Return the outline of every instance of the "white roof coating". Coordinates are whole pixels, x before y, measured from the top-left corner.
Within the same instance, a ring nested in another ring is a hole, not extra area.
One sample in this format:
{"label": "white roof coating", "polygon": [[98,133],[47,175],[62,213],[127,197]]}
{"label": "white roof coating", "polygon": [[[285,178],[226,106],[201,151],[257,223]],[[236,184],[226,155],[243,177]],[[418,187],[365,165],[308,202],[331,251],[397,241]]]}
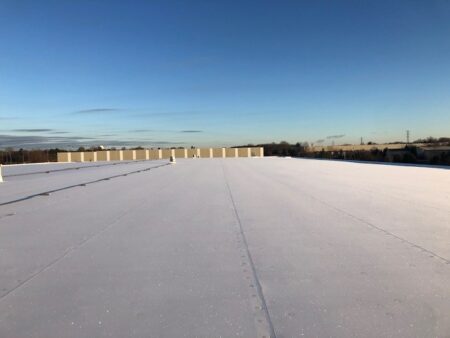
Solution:
{"label": "white roof coating", "polygon": [[293,337],[447,337],[450,333],[450,172],[446,169],[283,158],[179,159],[176,165],[167,165],[167,161],[148,161],[70,170],[55,170],[92,164],[59,164],[3,168],[5,182],[0,183],[0,337]]}

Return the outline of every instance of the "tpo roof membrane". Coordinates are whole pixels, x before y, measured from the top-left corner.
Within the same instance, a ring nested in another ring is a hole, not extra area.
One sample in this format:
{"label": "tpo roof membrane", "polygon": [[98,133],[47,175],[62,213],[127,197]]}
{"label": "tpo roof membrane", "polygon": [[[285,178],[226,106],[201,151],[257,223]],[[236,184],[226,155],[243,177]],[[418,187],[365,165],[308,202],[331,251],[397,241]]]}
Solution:
{"label": "tpo roof membrane", "polygon": [[70,170],[60,170],[74,165],[54,164],[42,173],[44,165],[4,169],[5,182],[0,183],[0,337],[282,337],[386,337],[445,337],[450,331],[450,171],[443,169],[281,158],[238,158],[234,159],[179,159],[175,165],[166,165],[168,161],[148,161]]}

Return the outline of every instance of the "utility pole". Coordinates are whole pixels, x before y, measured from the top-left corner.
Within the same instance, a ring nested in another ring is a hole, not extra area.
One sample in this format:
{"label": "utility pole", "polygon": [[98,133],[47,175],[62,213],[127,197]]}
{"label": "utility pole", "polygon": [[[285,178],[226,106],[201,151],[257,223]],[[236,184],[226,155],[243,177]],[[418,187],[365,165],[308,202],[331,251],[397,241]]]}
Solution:
{"label": "utility pole", "polygon": [[410,130],[406,130],[406,141],[408,145],[410,142]]}
{"label": "utility pole", "polygon": [[360,145],[364,145],[363,141],[363,137],[361,137],[360,140]]}

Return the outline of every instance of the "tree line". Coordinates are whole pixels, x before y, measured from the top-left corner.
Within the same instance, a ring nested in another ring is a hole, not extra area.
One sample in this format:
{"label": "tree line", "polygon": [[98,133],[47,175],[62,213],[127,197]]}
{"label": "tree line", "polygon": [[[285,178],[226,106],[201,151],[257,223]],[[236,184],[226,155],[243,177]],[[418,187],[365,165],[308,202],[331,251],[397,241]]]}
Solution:
{"label": "tree line", "polygon": [[[437,151],[433,156],[427,156],[414,144],[419,143],[425,143],[428,145],[450,146],[450,138],[440,137],[442,138],[434,138],[430,137],[425,139],[419,139],[406,146],[402,149],[390,150],[386,148],[382,150],[375,148],[370,150],[338,151],[327,151],[325,148],[319,151],[312,151],[307,142],[299,142],[292,144],[285,141],[261,144],[255,146],[264,148],[264,156],[283,156],[311,158],[345,160],[364,161],[389,162],[394,163],[414,163],[444,165],[450,165],[450,150]],[[241,147],[253,147],[254,145],[249,144]],[[376,143],[370,142],[366,144],[374,144]]]}
{"label": "tree line", "polygon": [[11,164],[32,163],[53,162],[57,162],[57,153],[64,151],[60,149],[34,150],[25,150],[23,149],[15,150],[11,148],[7,148],[0,151],[0,164]]}
{"label": "tree line", "polygon": [[[268,143],[255,145],[251,144],[236,147],[263,147],[265,156],[283,156],[313,158],[366,161],[388,162],[401,163],[416,163],[446,165],[450,165],[450,151],[440,151],[432,156],[426,156],[417,149],[416,143],[424,143],[428,145],[450,146],[450,138],[444,137],[439,138],[427,137],[429,138],[416,140],[403,149],[397,150],[380,149],[345,151],[325,151],[325,149],[313,152],[307,142],[299,142],[292,144],[286,141]],[[0,151],[0,164],[7,164],[33,163],[46,162],[57,162],[57,152],[63,152],[68,150],[55,148],[44,150],[37,149],[33,150],[7,148]],[[86,148],[80,147],[77,151],[94,151],[103,150],[103,148],[97,147]],[[141,147],[134,147],[133,149],[145,149]]]}

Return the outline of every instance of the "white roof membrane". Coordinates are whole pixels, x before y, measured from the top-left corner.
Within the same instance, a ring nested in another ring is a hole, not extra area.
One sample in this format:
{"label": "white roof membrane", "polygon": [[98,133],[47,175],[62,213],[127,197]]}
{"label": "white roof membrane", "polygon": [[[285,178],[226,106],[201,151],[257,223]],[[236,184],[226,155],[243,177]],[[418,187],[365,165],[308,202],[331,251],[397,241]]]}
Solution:
{"label": "white roof membrane", "polygon": [[[450,331],[450,171],[443,169],[277,158],[237,158],[233,159],[177,159],[177,164],[160,166],[168,161],[154,161],[8,177],[0,185],[0,202],[13,201],[0,207],[0,337],[263,337],[315,337],[446,336]],[[74,187],[27,199],[19,198],[72,185]],[[78,183],[100,181],[83,186]]]}

